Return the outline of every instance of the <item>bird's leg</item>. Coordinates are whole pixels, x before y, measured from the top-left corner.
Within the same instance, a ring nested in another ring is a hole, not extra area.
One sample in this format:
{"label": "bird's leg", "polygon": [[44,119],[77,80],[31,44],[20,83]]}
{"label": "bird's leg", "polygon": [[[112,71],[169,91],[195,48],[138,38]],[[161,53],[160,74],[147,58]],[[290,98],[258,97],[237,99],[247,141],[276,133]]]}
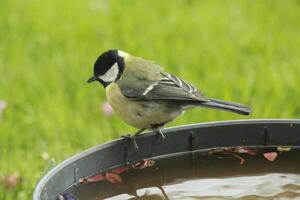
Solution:
{"label": "bird's leg", "polygon": [[161,124],[157,125],[154,125],[151,127],[153,131],[155,131],[157,135],[160,139],[162,141],[166,140],[165,139],[165,137],[161,130],[162,126]]}
{"label": "bird's leg", "polygon": [[161,141],[164,141],[165,139],[165,137],[160,128],[159,128],[155,130]]}
{"label": "bird's leg", "polygon": [[133,144],[135,151],[138,151],[138,146],[136,142],[136,136],[140,134],[141,133],[147,129],[143,128],[139,130],[134,134],[132,135],[129,134],[124,136],[121,136],[126,139],[129,139],[132,144]]}
{"label": "bird's leg", "polygon": [[136,136],[138,135],[147,129],[145,128],[143,128],[139,130],[133,135]]}

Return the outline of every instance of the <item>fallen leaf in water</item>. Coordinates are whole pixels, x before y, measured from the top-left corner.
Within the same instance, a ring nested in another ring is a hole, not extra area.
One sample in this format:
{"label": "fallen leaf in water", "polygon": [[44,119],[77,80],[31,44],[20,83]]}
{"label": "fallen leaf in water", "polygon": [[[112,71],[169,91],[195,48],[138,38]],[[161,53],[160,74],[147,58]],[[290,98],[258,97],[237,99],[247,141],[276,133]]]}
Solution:
{"label": "fallen leaf in water", "polygon": [[255,151],[247,147],[236,147],[235,150],[235,152],[239,153],[248,154],[254,156],[255,155]]}
{"label": "fallen leaf in water", "polygon": [[121,179],[120,175],[114,173],[110,173],[108,172],[106,173],[105,174],[106,180],[107,180],[112,183],[114,184],[118,184],[123,182],[122,177]]}
{"label": "fallen leaf in water", "polygon": [[122,178],[118,175],[131,168],[129,167],[131,166],[122,166],[117,168],[116,168],[110,172],[104,173],[100,173],[95,175],[89,176],[91,177],[83,178],[79,179],[79,183],[81,184],[85,184],[92,183],[104,180],[108,180],[110,182],[115,183],[119,183],[123,182]]}
{"label": "fallen leaf in water", "polygon": [[95,182],[99,181],[104,180],[106,179],[105,175],[101,174],[99,174],[89,177],[86,179],[88,183]]}
{"label": "fallen leaf in water", "polygon": [[95,182],[106,180],[114,184],[122,183],[123,181],[122,179],[118,174],[110,172],[108,172],[104,174],[98,174],[91,176],[87,178],[83,178],[79,179],[79,183],[82,184],[94,183]]}
{"label": "fallen leaf in water", "polygon": [[273,161],[277,158],[278,154],[277,152],[266,152],[262,154],[264,155],[264,157],[268,160],[272,162]]}
{"label": "fallen leaf in water", "polygon": [[137,169],[142,169],[153,166],[155,163],[155,161],[153,160],[143,160],[143,161],[132,165],[132,168]]}
{"label": "fallen leaf in water", "polygon": [[244,158],[237,154],[242,152],[244,152],[242,153],[246,152],[251,155],[248,150],[246,151],[244,147],[241,151],[241,149],[233,148],[224,148],[222,149],[213,149],[207,153],[209,154],[207,155],[215,155],[213,154],[222,155],[230,155],[234,157],[239,159],[241,165],[244,164],[245,160]]}
{"label": "fallen leaf in water", "polygon": [[130,169],[130,166],[125,165],[127,166],[123,166],[113,169],[115,170],[112,170],[113,173],[120,174],[129,169]]}
{"label": "fallen leaf in water", "polygon": [[155,161],[153,160],[144,160],[141,162],[137,163],[130,166],[130,165],[121,166],[114,169],[109,172],[96,174],[89,177],[79,179],[79,183],[82,184],[86,184],[100,181],[105,180],[115,184],[122,183],[123,181],[121,177],[118,175],[132,168],[135,169],[144,169],[144,168],[153,166],[155,163]]}
{"label": "fallen leaf in water", "polygon": [[291,151],[291,147],[277,147],[277,150],[281,152],[286,151]]}
{"label": "fallen leaf in water", "polygon": [[20,185],[22,181],[22,177],[20,176],[19,172],[15,172],[11,174],[5,176],[2,182],[4,187],[8,189],[10,189],[14,188],[19,185]]}

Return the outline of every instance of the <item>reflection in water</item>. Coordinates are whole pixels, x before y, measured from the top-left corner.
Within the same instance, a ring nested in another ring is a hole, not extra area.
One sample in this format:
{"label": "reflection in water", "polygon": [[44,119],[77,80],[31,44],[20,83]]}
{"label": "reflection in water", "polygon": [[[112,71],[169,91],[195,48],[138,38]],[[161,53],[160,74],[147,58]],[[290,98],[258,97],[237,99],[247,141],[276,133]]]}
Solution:
{"label": "reflection in water", "polygon": [[[258,176],[249,176],[229,178],[211,179],[178,179],[173,183],[166,185],[162,187],[168,198],[174,200],[180,199],[191,200],[197,200],[201,199],[212,200],[222,199],[257,200],[263,199],[266,200],[277,199],[279,200],[300,199],[300,175],[292,174],[278,174],[270,174]],[[111,200],[126,199],[135,200],[133,199],[145,200],[149,199],[154,200],[161,200],[166,199],[162,191],[156,187],[149,188],[144,188],[137,190],[137,197],[126,195],[121,195],[108,199]]]}
{"label": "reflection in water", "polygon": [[262,199],[267,199],[279,197],[286,199],[295,199],[296,196],[300,196],[300,175],[290,174],[267,174],[269,175],[259,176],[240,177],[232,178],[215,179],[187,180],[177,180],[177,182],[163,187],[165,191],[170,199],[205,199],[209,198],[220,199],[258,199],[259,197]]}

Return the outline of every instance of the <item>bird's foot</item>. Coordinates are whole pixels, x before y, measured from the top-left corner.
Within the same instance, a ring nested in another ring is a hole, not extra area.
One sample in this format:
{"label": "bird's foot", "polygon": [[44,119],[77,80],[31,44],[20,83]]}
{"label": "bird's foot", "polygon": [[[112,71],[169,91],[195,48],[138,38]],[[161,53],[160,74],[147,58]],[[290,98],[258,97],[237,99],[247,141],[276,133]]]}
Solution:
{"label": "bird's foot", "polygon": [[156,129],[155,131],[158,138],[158,141],[161,142],[165,141],[166,138],[165,137],[161,130],[162,129]]}
{"label": "bird's foot", "polygon": [[138,150],[138,146],[136,142],[136,137],[135,139],[136,135],[127,134],[129,135],[120,136],[123,138],[129,140],[132,145],[133,145],[135,152],[139,151]]}
{"label": "bird's foot", "polygon": [[133,145],[135,152],[139,151],[138,150],[138,146],[136,142],[136,136],[137,136],[145,130],[147,129],[143,128],[139,130],[133,135],[129,134],[121,137],[129,140],[130,140],[130,141]]}

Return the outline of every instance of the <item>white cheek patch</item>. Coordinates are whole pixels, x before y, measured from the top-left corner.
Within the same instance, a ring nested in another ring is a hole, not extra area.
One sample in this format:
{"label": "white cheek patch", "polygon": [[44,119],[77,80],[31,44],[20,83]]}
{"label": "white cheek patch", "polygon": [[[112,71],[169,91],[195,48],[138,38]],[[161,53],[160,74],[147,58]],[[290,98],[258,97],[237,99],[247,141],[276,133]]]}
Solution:
{"label": "white cheek patch", "polygon": [[115,62],[113,66],[112,64],[112,67],[103,75],[97,77],[105,82],[112,82],[116,80],[118,76],[119,72],[119,68],[117,62],[116,63]]}

